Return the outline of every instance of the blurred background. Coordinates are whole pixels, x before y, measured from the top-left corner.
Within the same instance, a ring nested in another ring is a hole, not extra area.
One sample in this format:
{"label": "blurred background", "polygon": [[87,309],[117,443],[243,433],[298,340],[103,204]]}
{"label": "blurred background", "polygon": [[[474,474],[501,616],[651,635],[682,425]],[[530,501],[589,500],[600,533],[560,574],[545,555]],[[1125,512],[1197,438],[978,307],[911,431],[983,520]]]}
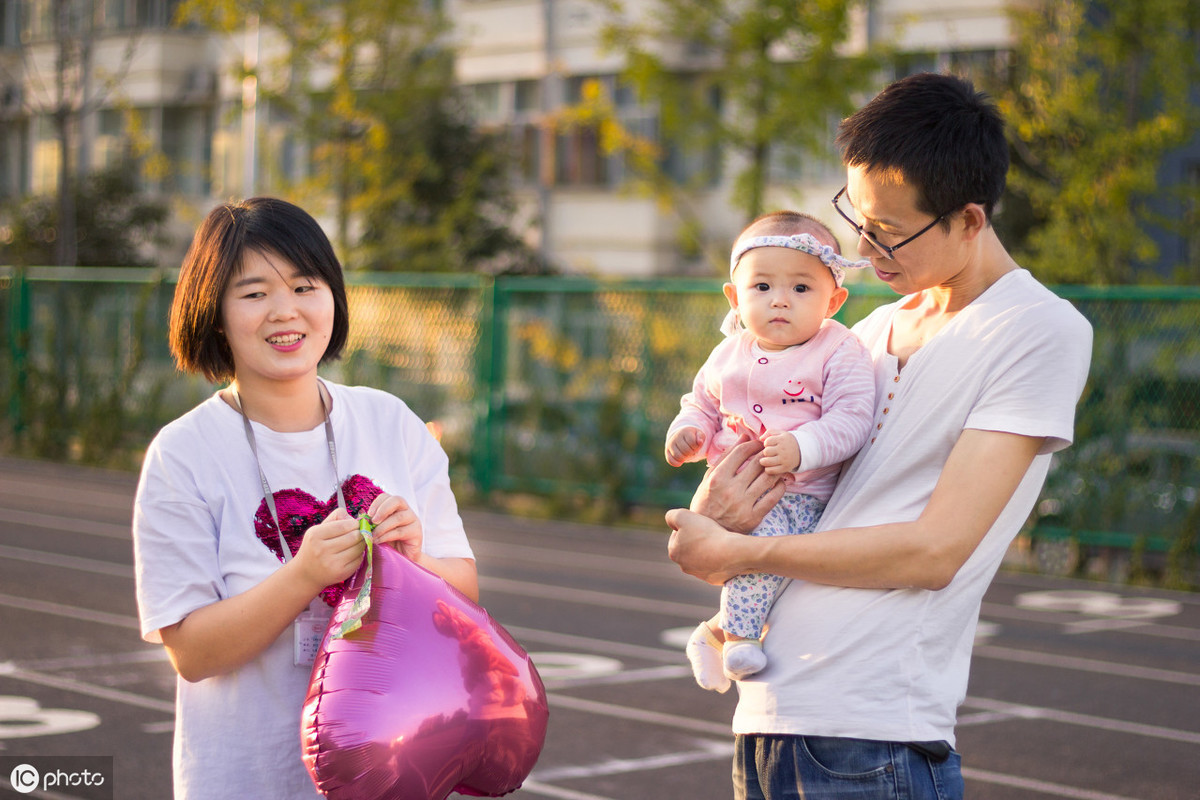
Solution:
{"label": "blurred background", "polygon": [[[793,0],[303,0],[287,3],[204,0],[0,0],[0,404],[0,454],[134,470],[155,430],[207,396],[214,387],[176,373],[166,350],[166,319],[176,271],[195,225],[216,203],[264,193],[296,201],[319,218],[344,260],[350,284],[352,342],[328,377],[385,388],[406,400],[434,428],[451,457],[456,491],[465,503],[542,516],[661,527],[661,509],[686,502],[701,473],[668,468],[661,453],[666,426],[719,333],[729,246],[742,225],[761,212],[789,206],[821,217],[852,248],[853,236],[828,203],[845,180],[832,140],[838,122],[892,79],[925,69],[963,74],[992,95],[1008,117],[1013,166],[996,226],[1018,260],[1082,310],[1097,332],[1093,369],[1080,409],[1076,446],[1061,454],[1012,559],[1028,569],[1181,588],[1200,585],[1200,158],[1200,5],[1186,0],[966,0],[797,3]],[[843,320],[851,324],[892,295],[869,281],[854,282]]]}

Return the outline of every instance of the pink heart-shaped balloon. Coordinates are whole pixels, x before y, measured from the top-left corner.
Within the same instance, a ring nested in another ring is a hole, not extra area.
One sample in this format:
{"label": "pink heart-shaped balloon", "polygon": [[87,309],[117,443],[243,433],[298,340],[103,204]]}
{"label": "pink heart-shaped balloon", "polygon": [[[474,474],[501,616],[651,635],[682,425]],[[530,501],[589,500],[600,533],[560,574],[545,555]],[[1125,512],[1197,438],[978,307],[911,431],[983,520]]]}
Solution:
{"label": "pink heart-shaped balloon", "polygon": [[388,545],[375,547],[370,609],[363,618],[361,628],[337,640],[332,635],[346,618],[365,576],[366,559],[334,613],[315,661],[301,724],[303,759],[318,789],[333,800],[442,800],[453,791],[476,796],[501,796],[518,788],[533,768],[544,742],[549,712],[544,687],[528,655],[488,613],[432,573],[413,563]]}

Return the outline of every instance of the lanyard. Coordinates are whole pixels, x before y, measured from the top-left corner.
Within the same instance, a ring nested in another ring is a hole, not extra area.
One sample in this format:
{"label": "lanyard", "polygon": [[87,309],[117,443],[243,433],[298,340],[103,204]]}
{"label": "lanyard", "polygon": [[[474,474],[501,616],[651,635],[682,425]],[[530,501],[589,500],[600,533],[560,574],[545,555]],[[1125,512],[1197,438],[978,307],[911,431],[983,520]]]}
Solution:
{"label": "lanyard", "polygon": [[[257,466],[265,500],[276,528],[281,547],[281,553],[286,564],[292,557],[289,546],[284,537],[278,515],[274,498],[261,464],[251,423],[244,409],[236,388],[231,385],[230,390],[243,419],[245,433]],[[318,391],[324,414],[324,427],[334,473],[339,507],[348,513],[342,489],[337,465],[335,440],[329,414],[329,409],[324,394],[321,390],[322,386],[318,381]]]}

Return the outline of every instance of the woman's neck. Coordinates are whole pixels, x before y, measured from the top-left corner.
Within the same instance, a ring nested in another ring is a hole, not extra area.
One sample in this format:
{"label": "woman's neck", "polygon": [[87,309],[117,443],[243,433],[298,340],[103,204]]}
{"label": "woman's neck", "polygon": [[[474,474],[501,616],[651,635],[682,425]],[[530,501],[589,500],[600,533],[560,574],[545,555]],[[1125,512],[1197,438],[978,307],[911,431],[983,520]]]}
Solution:
{"label": "woman's neck", "polygon": [[[319,384],[315,375],[310,379],[284,383],[276,381],[258,382],[236,379],[230,389],[236,388],[238,397],[246,414],[250,419],[278,432],[294,432],[310,430],[323,422],[325,418],[325,409]],[[230,394],[225,399],[237,409],[237,404],[232,402],[232,392],[226,391]]]}

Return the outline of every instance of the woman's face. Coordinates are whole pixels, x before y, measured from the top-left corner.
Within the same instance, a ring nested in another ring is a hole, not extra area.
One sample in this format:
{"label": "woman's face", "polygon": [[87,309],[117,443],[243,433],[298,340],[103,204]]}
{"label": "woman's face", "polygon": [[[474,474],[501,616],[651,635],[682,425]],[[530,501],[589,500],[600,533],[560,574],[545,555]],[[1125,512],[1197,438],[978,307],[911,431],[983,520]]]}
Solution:
{"label": "woman's face", "polygon": [[332,335],[334,320],[334,300],[329,286],[319,279],[302,276],[293,264],[273,254],[250,250],[243,255],[241,270],[232,276],[221,301],[221,321],[222,329],[233,356],[236,380],[240,386],[265,382],[288,382],[315,378],[317,367],[325,353]]}

